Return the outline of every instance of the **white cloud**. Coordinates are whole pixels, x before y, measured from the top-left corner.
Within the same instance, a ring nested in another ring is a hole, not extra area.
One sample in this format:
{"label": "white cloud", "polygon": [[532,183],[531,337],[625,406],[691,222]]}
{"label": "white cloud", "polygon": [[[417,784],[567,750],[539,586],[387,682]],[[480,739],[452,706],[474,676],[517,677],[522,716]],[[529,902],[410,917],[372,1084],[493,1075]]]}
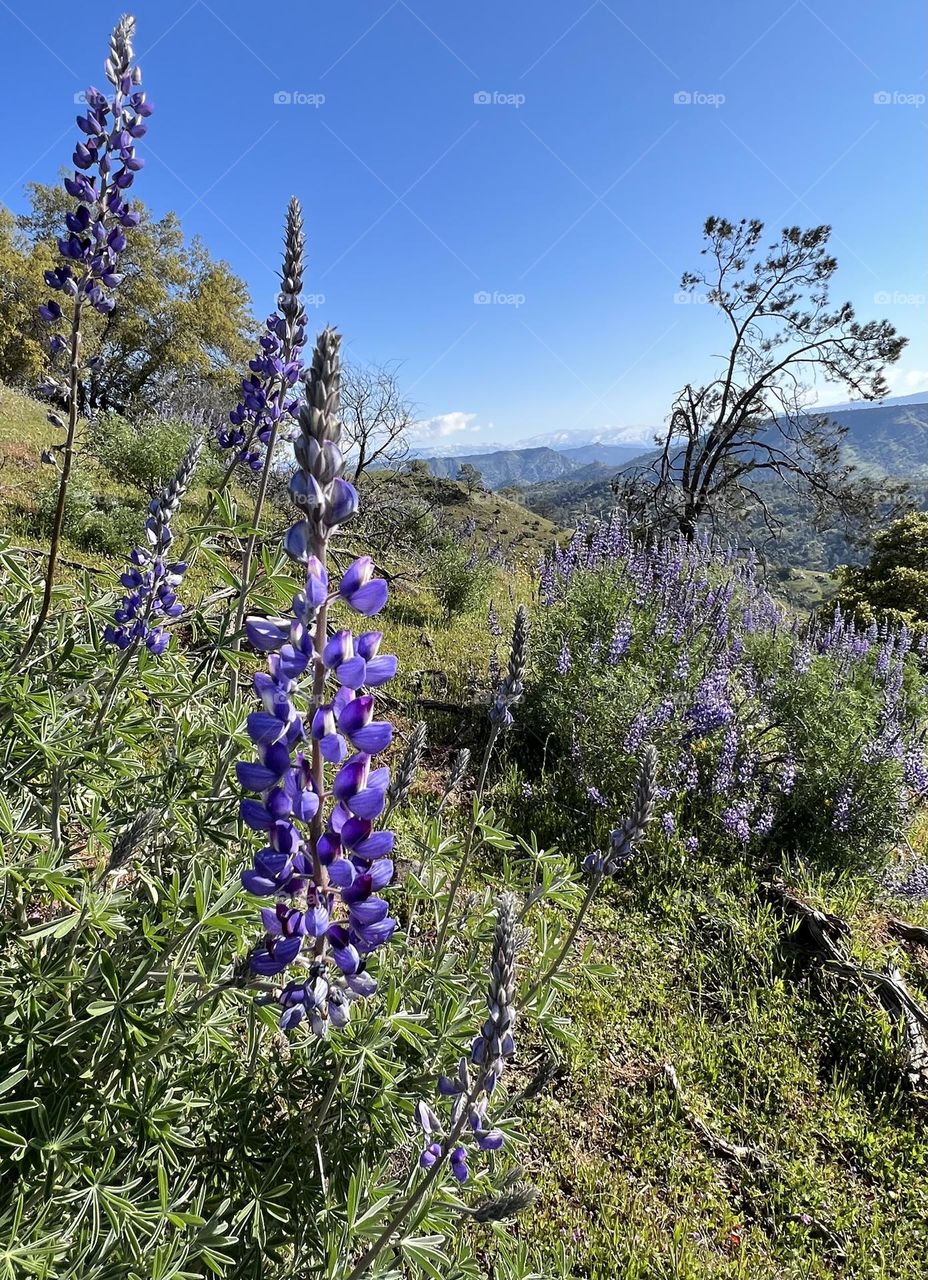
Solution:
{"label": "white cloud", "polygon": [[895,367],[886,371],[886,380],[894,394],[900,395],[913,394],[928,390],[928,371]]}
{"label": "white cloud", "polygon": [[412,439],[417,442],[442,439],[463,432],[479,432],[482,428],[474,422],[478,414],[459,411],[453,411],[416,423],[410,434]]}

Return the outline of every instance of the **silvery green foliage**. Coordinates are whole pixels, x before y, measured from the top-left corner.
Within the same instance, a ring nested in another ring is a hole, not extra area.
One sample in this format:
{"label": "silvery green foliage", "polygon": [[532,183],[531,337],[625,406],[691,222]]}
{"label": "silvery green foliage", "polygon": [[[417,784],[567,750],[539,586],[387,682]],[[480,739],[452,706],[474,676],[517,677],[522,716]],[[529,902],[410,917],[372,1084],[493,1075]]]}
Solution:
{"label": "silvery green foliage", "polygon": [[471,753],[468,748],[461,748],[454,754],[447,778],[444,791],[444,799],[448,796],[462,783],[470,764]]}
{"label": "silvery green foliage", "polygon": [[391,810],[405,803],[409,795],[422,758],[426,743],[426,725],[419,721],[413,728],[403,756],[392,774],[390,785],[387,792],[387,805]]}

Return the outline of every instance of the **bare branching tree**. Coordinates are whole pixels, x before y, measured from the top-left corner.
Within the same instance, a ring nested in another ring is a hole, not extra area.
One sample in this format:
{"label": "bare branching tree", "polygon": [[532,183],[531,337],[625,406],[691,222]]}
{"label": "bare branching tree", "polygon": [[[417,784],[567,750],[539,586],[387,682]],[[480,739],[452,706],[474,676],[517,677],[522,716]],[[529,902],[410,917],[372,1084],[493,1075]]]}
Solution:
{"label": "bare branching tree", "polygon": [[395,367],[388,365],[349,365],[344,368],[341,387],[341,409],[343,432],[349,464],[353,471],[353,480],[356,484],[364,472],[371,469],[397,471],[408,453],[408,434],[416,421],[416,408],[401,390]]}
{"label": "bare branching tree", "polygon": [[854,396],[874,401],[888,394],[884,367],[898,359],[906,342],[887,320],[858,322],[850,302],[835,306],[829,302],[829,285],[838,265],[828,248],[831,227],[786,228],[774,243],[763,245],[764,223],[755,220],[733,223],[711,216],[704,225],[706,267],[683,276],[682,289],[715,306],[727,322],[731,345],[715,379],[702,386],[686,385],[674,401],[666,432],[656,440],[659,449],[646,474],[620,478],[614,487],[663,523],[673,523],[689,538],[703,519],[750,504],[759,505],[769,525],[764,479],[774,478],[805,491],[820,511],[833,510],[850,522],[866,518],[880,501],[880,490],[847,460],[841,447],[845,429],[827,415],[808,410],[813,384],[832,381]]}

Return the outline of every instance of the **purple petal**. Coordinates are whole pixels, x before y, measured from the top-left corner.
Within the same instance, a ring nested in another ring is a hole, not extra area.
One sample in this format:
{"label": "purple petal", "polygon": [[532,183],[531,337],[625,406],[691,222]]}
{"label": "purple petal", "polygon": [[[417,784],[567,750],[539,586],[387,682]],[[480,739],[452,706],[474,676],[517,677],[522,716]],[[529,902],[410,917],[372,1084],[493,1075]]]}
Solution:
{"label": "purple petal", "polygon": [[374,567],[371,557],[363,556],[354,561],[343,576],[339,588],[339,593],[347,600],[371,579]]}
{"label": "purple petal", "polygon": [[362,634],[356,640],[356,650],[365,660],[369,662],[376,656],[383,638],[383,633],[379,631],[373,631]]}
{"label": "purple petal", "polygon": [[389,593],[386,581],[382,579],[373,579],[348,597],[347,602],[354,611],[364,616],[373,616],[380,612],[387,603]]}
{"label": "purple petal", "polygon": [[240,809],[241,817],[250,828],[257,831],[270,830],[274,824],[272,816],[265,805],[253,799],[245,799],[241,802]]}
{"label": "purple petal", "polygon": [[279,778],[279,774],[265,765],[254,762],[237,762],[236,767],[236,773],[239,783],[244,789],[259,792],[264,791],[274,786]]}
{"label": "purple petal", "polygon": [[371,695],[365,695],[353,699],[346,704],[339,715],[338,727],[342,733],[352,736],[371,721],[373,712],[374,700]]}
{"label": "purple petal", "polygon": [[382,655],[374,658],[367,663],[367,669],[364,683],[370,687],[378,687],[386,683],[396,675],[398,660],[394,655]]}
{"label": "purple petal", "polygon": [[356,856],[373,861],[387,856],[392,853],[395,842],[395,834],[391,831],[381,831],[372,834],[369,838],[360,841],[350,846]]}
{"label": "purple petal", "polygon": [[289,623],[282,619],[277,620],[257,618],[248,618],[245,624],[247,638],[252,646],[262,652],[270,652],[279,650],[289,637],[290,628]]}
{"label": "purple petal", "polygon": [[355,733],[350,735],[352,744],[355,748],[368,754],[376,754],[386,749],[392,741],[393,733],[393,726],[387,722],[373,722]]}
{"label": "purple petal", "polygon": [[249,715],[247,721],[248,734],[256,745],[268,745],[278,739],[285,730],[285,725],[276,716],[261,712],[254,712]]}
{"label": "purple petal", "polygon": [[352,905],[350,909],[350,918],[356,927],[362,929],[370,925],[377,924],[386,917],[389,908],[386,900],[378,897],[370,897],[363,901]]}
{"label": "purple petal", "polygon": [[368,787],[347,798],[346,802],[352,813],[359,817],[373,820],[381,814],[385,806],[385,788],[373,787]]}
{"label": "purple petal", "polygon": [[367,672],[368,664],[359,656],[354,656],[336,667],[336,676],[343,685],[354,690],[361,688],[367,681]]}

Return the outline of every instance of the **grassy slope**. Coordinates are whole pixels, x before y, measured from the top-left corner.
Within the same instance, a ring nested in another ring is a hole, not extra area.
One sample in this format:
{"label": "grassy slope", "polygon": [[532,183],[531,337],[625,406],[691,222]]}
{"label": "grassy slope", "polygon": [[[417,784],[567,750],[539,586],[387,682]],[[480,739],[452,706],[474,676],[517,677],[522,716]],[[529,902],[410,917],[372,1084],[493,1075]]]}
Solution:
{"label": "grassy slope", "polygon": [[[783,939],[780,923],[758,896],[756,879],[744,869],[685,866],[671,848],[663,865],[635,867],[595,911],[560,998],[577,1040],[549,1047],[534,1043],[528,1026],[519,1040],[524,1068],[552,1048],[563,1069],[557,1080],[524,1109],[524,1163],[543,1198],[516,1230],[542,1276],[608,1280],[711,1280],[843,1276],[871,1280],[912,1280],[921,1275],[928,1232],[928,1154],[923,1113],[900,1086],[892,1028],[865,999],[810,969]],[[412,715],[420,692],[435,701],[464,699],[484,671],[493,645],[482,612],[448,623],[421,583],[400,581],[385,621],[389,644],[402,659],[404,703]],[[807,896],[853,920],[855,954],[862,958],[899,960],[915,990],[928,996],[928,963],[886,939],[882,922],[893,904],[880,901],[877,887],[860,878],[837,887],[805,882]],[[34,491],[36,454],[53,436],[35,403],[0,388],[0,506],[27,500]],[[495,526],[526,533],[523,555],[528,562],[555,530],[495,495],[462,496],[455,517],[474,518],[489,537]],[[663,1062],[673,1062],[691,1111],[725,1139],[757,1147],[767,1160],[759,1171],[708,1153],[663,1080]],[[480,727],[450,713],[429,713],[436,763]],[[517,601],[531,599],[531,579],[525,570],[497,576],[494,592],[504,630]],[[928,925],[928,908],[894,905],[898,914]],[[502,771],[499,796],[516,791],[519,780]],[[90,564],[100,559],[68,548],[68,557]],[[528,837],[531,814],[514,828]]]}

